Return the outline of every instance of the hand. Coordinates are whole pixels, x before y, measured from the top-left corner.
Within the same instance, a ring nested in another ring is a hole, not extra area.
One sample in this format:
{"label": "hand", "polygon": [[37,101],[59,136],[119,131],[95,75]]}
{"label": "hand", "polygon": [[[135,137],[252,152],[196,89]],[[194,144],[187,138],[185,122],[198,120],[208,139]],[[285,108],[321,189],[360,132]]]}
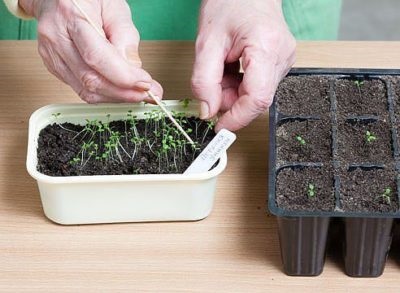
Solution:
{"label": "hand", "polygon": [[[279,82],[287,73],[295,60],[295,51],[296,43],[285,22],[281,7],[281,1],[275,0],[203,0],[199,23],[199,31],[196,43],[196,55],[192,80],[192,88],[195,95],[201,102],[201,118],[205,119],[213,117],[220,111],[225,113],[219,118],[215,131],[225,128],[234,131],[247,125],[260,114],[266,111],[272,103],[274,94]],[[242,80],[239,75],[239,58],[242,58],[242,64],[244,72]]]}
{"label": "hand", "polygon": [[38,20],[38,50],[48,70],[61,80],[70,85],[83,100],[89,103],[112,102],[137,102],[149,99],[145,91],[149,89],[161,98],[163,90],[160,85],[145,71],[141,67],[141,62],[138,54],[139,34],[132,22],[130,10],[125,0],[115,0],[109,1],[103,0],[79,1],[79,4],[97,26],[104,33],[104,37],[100,36],[71,1],[55,0],[19,0],[20,6],[29,14],[35,16]]}

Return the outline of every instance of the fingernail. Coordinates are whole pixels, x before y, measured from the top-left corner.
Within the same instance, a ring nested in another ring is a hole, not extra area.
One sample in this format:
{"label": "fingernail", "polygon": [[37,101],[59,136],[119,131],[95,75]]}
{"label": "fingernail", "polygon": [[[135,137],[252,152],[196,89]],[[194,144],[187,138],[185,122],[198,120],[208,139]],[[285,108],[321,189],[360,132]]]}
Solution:
{"label": "fingernail", "polygon": [[138,88],[146,91],[150,90],[151,86],[151,83],[145,82],[138,82],[134,85]]}
{"label": "fingernail", "polygon": [[205,102],[201,102],[200,105],[200,117],[201,119],[205,119],[209,118],[209,107],[207,103]]}

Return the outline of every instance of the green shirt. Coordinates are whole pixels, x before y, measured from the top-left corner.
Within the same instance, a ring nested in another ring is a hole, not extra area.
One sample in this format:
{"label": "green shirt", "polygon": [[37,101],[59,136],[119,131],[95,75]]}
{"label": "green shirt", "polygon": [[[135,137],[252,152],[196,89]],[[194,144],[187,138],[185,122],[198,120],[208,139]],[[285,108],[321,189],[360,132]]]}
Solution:
{"label": "green shirt", "polygon": [[[201,0],[127,0],[131,7],[135,25],[138,29],[143,40],[194,40],[196,35],[197,27],[198,11],[200,6]],[[339,25],[341,6],[341,0],[283,0],[283,8],[286,20],[290,28],[296,39],[303,40],[332,40],[336,39]],[[36,39],[36,21],[22,21],[12,16],[6,9],[3,1],[0,1],[0,39]]]}

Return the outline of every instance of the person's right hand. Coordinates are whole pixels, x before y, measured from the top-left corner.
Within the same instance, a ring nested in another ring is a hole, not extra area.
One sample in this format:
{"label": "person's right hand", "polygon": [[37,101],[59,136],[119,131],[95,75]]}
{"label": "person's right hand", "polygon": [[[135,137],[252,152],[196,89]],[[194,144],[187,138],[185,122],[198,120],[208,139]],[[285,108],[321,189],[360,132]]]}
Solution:
{"label": "person's right hand", "polygon": [[61,80],[70,85],[77,94],[85,101],[89,103],[112,102],[138,102],[149,99],[145,91],[150,90],[161,98],[163,91],[159,83],[153,80],[149,74],[141,68],[141,62],[138,54],[139,34],[132,21],[130,9],[125,0],[114,0],[110,1],[102,0],[80,0],[79,4],[100,29],[104,33],[104,37],[100,36],[71,1],[55,0],[19,0],[19,5],[29,14],[38,18],[38,50],[48,70]]}

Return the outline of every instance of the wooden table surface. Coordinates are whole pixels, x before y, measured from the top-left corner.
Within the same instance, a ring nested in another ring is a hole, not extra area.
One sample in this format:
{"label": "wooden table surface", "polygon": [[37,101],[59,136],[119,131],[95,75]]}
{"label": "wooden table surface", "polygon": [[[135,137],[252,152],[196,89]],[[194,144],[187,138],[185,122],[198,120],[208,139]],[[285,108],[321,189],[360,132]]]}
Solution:
{"label": "wooden table surface", "polygon": [[[78,98],[71,89],[48,74],[37,53],[36,43],[32,41],[2,41],[0,47],[0,291],[53,292],[57,291],[84,292],[150,291],[231,292],[310,292],[400,292],[400,257],[390,256],[383,276],[376,279],[356,279],[345,276],[341,259],[328,255],[324,271],[320,277],[288,277],[282,273],[276,219],[266,213],[268,130],[266,115],[262,116],[248,127],[238,133],[238,141],[229,152],[228,167],[220,178],[213,212],[207,219],[197,222],[63,226],[52,223],[44,217],[36,183],[27,173],[25,167],[28,122],[29,116],[34,110],[49,103],[78,102]],[[345,67],[400,68],[400,42],[385,43],[329,42],[301,42],[298,47],[298,67]],[[166,96],[170,98],[181,98],[191,96],[189,83],[193,53],[193,44],[189,42],[143,42],[140,52],[146,68],[165,88]]]}

